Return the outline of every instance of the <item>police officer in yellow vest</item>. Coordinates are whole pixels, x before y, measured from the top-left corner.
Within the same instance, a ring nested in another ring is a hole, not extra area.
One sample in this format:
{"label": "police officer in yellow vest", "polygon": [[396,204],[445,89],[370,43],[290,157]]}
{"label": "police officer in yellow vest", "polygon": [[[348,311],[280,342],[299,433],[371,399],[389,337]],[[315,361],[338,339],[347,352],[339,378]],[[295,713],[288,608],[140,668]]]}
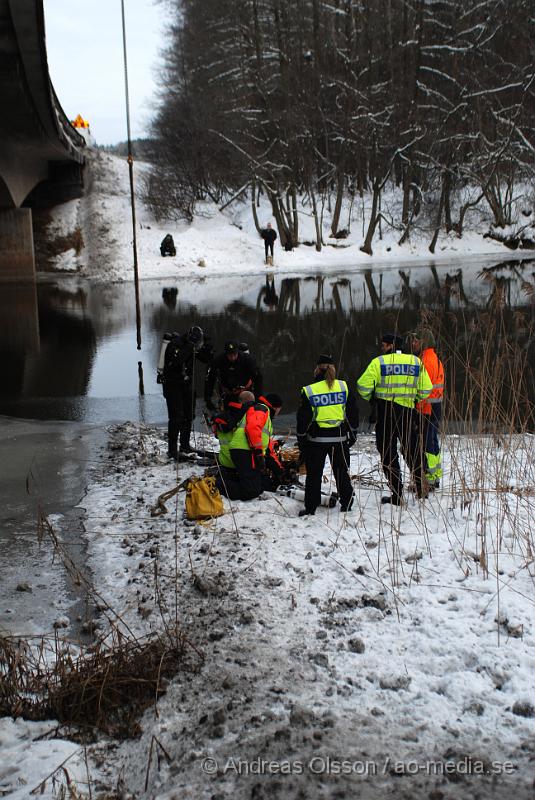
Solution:
{"label": "police officer in yellow vest", "polygon": [[336,379],[336,372],[332,355],[319,355],[314,375],[317,381],[302,388],[301,405],[297,413],[297,437],[301,458],[306,465],[305,506],[298,516],[313,515],[321,500],[321,487],[325,458],[329,457],[339,496],[342,511],[349,511],[353,502],[353,490],[348,471],[350,455],[349,450],[356,440],[359,418],[356,397],[345,381]]}
{"label": "police officer in yellow vest", "polygon": [[381,345],[382,355],[373,359],[357,382],[357,390],[364,399],[375,402],[377,421],[375,431],[377,448],[381,456],[382,466],[392,494],[381,498],[381,502],[401,506],[402,482],[397,448],[399,440],[401,452],[413,475],[418,498],[427,497],[428,491],[423,474],[423,454],[421,433],[419,429],[419,416],[415,409],[415,404],[429,396],[433,389],[433,385],[421,361],[417,356],[402,353],[403,340],[400,336],[389,333],[383,335]]}

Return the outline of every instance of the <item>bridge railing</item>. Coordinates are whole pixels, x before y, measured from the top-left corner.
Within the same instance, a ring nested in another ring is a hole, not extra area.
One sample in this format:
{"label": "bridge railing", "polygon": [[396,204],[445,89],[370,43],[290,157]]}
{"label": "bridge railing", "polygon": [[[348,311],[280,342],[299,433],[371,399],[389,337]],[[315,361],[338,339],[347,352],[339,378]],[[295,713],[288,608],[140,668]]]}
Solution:
{"label": "bridge railing", "polygon": [[84,155],[76,152],[82,150],[86,147],[86,141],[74,128],[64,112],[53,86],[50,81],[50,90],[53,110],[56,118],[58,135],[73,157],[83,162]]}

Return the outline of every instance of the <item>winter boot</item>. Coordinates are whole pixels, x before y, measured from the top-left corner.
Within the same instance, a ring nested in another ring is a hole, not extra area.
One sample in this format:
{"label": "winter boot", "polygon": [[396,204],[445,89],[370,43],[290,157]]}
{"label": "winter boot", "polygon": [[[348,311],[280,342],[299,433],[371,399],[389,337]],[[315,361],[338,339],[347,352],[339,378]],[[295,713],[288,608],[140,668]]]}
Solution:
{"label": "winter boot", "polygon": [[381,504],[385,505],[387,504],[391,504],[395,506],[401,506],[402,500],[400,496],[394,494],[390,496],[383,496],[381,499]]}

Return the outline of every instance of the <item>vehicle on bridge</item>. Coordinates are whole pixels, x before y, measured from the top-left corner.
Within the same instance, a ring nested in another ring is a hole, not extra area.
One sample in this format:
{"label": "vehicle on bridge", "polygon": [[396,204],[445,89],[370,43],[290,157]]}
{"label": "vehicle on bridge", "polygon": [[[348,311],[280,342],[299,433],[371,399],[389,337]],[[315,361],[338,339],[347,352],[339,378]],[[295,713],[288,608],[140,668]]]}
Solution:
{"label": "vehicle on bridge", "polygon": [[92,146],[96,144],[95,140],[90,131],[90,126],[89,121],[83,118],[81,114],[78,114],[75,119],[71,121],[71,124],[76,130],[84,139],[88,146]]}

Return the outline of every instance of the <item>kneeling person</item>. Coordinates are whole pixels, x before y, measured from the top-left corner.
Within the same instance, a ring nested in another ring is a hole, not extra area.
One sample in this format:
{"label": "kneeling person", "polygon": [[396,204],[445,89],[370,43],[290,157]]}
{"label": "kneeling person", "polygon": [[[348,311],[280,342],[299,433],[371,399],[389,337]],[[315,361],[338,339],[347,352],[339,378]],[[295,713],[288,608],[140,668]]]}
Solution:
{"label": "kneeling person", "polygon": [[214,419],[214,428],[220,443],[219,463],[220,471],[216,480],[216,484],[221,493],[230,499],[239,500],[249,500],[259,496],[264,488],[262,478],[265,467],[265,453],[270,441],[272,430],[270,409],[266,403],[256,402],[253,393],[244,390],[239,396],[238,401],[229,403],[228,410]]}

